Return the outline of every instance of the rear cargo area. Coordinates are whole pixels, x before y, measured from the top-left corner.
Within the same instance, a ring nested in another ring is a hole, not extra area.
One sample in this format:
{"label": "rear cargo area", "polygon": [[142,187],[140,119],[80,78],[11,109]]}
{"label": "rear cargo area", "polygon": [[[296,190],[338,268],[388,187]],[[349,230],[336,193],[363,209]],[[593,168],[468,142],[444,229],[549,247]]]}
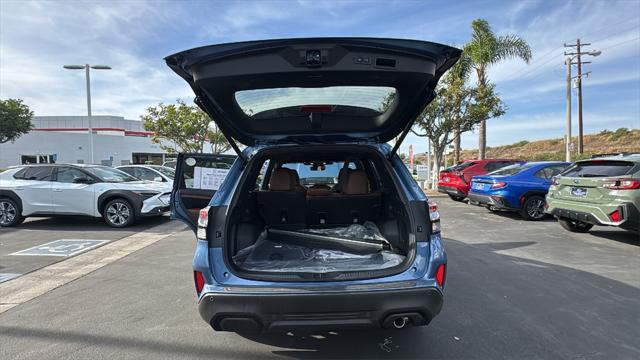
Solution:
{"label": "rear cargo area", "polygon": [[386,160],[363,155],[351,154],[346,159],[344,152],[324,152],[321,159],[312,154],[271,158],[256,171],[255,180],[248,180],[254,187],[243,193],[231,210],[228,225],[227,253],[236,269],[250,277],[255,274],[274,274],[278,275],[307,273],[314,274],[366,272],[367,276],[375,277],[374,273],[402,268],[414,248],[408,209],[402,201],[386,168],[379,163]]}
{"label": "rear cargo area", "polygon": [[241,250],[234,258],[234,262],[245,270],[254,271],[285,272],[306,272],[319,273],[353,271],[353,270],[366,271],[391,268],[400,265],[404,260],[406,256],[395,252],[392,246],[382,235],[374,222],[365,222],[363,225],[355,224],[345,227],[332,227],[317,229],[304,229],[290,230],[270,229],[264,230],[254,244]]}

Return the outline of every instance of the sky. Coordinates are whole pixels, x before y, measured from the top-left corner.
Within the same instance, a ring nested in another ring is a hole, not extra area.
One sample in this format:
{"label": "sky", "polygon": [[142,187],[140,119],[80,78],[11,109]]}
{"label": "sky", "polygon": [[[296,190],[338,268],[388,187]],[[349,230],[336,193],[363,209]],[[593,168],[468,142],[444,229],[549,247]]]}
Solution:
{"label": "sky", "polygon": [[[491,66],[488,77],[509,109],[503,117],[488,120],[487,142],[489,146],[514,143],[518,141],[563,137],[565,122],[565,88],[564,43],[574,43],[577,37],[590,44],[586,50],[602,50],[602,55],[592,58],[584,70],[593,72],[583,83],[583,102],[585,134],[622,127],[640,128],[640,0],[612,1],[362,1],[334,0],[260,1],[24,1],[0,0],[0,98],[21,98],[38,115],[86,115],[84,72],[62,69],[63,64],[106,64],[114,69],[93,71],[91,75],[93,115],[114,115],[137,120],[147,107],[182,99],[189,102],[194,98],[191,89],[165,65],[163,58],[173,53],[198,46],[237,41],[275,38],[329,36],[360,36],[406,38],[432,41],[460,47],[471,38],[470,22],[477,17],[487,19],[497,35],[516,34],[529,42],[533,51],[533,60],[528,64],[518,60],[510,60]],[[426,140],[411,134],[402,145],[403,152],[412,143],[416,152],[426,151]],[[477,133],[466,133],[462,139],[462,148],[477,148]],[[577,131],[576,99],[574,90],[573,113],[574,135]]]}

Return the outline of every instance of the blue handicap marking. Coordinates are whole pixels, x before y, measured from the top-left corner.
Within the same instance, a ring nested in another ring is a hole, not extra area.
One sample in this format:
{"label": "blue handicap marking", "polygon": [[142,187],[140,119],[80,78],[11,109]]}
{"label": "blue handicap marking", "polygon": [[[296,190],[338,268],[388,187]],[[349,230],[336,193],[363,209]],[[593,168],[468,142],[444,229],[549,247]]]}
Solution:
{"label": "blue handicap marking", "polygon": [[51,256],[56,256],[69,257],[96,247],[108,242],[109,240],[76,239],[75,239],[61,239],[16,252],[10,255]]}
{"label": "blue handicap marking", "polygon": [[23,274],[15,273],[0,273],[0,283],[16,278],[22,275]]}

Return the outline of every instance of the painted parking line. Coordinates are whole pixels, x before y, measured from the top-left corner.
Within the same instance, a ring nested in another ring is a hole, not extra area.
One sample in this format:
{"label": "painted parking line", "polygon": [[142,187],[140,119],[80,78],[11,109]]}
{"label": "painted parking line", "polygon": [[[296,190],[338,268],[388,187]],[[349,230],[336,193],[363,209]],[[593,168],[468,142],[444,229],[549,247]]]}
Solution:
{"label": "painted parking line", "polygon": [[108,240],[76,239],[60,239],[54,241],[16,252],[9,255],[45,256],[50,256],[69,257],[84,252],[110,241]]}
{"label": "painted parking line", "polygon": [[22,275],[23,274],[15,273],[0,273],[0,283],[16,278]]}

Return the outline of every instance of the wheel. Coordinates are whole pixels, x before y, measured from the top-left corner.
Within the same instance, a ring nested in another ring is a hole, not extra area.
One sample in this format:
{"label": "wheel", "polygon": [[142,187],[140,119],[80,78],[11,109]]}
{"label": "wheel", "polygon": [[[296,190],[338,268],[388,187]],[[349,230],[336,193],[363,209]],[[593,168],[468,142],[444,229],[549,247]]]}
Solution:
{"label": "wheel", "polygon": [[527,220],[533,221],[537,221],[542,220],[545,216],[544,210],[545,202],[544,197],[537,195],[533,195],[526,198],[521,208],[520,213],[523,218]]}
{"label": "wheel", "polygon": [[583,233],[587,233],[593,226],[592,224],[586,223],[581,221],[565,219],[558,219],[558,221],[563,228],[569,231],[574,232]]}
{"label": "wheel", "polygon": [[19,225],[25,219],[21,214],[19,206],[16,201],[10,198],[0,198],[0,227],[9,227]]}
{"label": "wheel", "polygon": [[113,227],[121,228],[129,226],[135,222],[135,215],[134,210],[131,204],[125,199],[118,198],[110,201],[105,205],[103,212],[103,218],[107,224]]}
{"label": "wheel", "polygon": [[457,195],[448,194],[448,195],[452,200],[457,201],[461,201],[465,198],[464,197],[456,196]]}

